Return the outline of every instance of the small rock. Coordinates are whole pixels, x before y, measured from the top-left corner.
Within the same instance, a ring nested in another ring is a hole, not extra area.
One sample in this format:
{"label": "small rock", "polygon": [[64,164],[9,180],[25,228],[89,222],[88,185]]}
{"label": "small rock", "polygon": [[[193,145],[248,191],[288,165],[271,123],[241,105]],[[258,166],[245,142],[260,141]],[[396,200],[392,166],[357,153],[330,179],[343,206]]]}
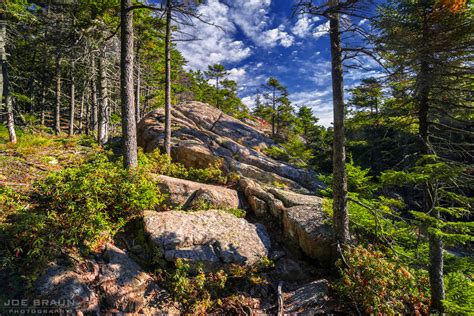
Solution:
{"label": "small rock", "polygon": [[285,312],[295,312],[302,311],[313,314],[318,313],[324,313],[323,305],[327,300],[329,289],[329,284],[327,280],[321,279],[307,284],[299,288],[293,292],[286,295],[286,299],[284,300]]}
{"label": "small rock", "polygon": [[99,308],[99,297],[89,286],[87,282],[88,280],[80,274],[65,267],[55,264],[51,264],[40,278],[36,282],[36,292],[44,299],[53,300],[61,302],[73,302],[73,306],[70,306],[69,303],[62,307],[66,309],[73,309],[78,311],[87,312],[97,311]]}

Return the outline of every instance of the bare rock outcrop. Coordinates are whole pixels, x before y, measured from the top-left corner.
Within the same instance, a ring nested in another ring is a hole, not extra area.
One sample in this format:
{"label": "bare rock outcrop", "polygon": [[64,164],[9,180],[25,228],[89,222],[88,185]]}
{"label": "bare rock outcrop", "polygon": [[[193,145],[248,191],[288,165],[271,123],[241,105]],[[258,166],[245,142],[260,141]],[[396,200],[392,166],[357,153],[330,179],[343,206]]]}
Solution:
{"label": "bare rock outcrop", "polygon": [[157,247],[167,261],[174,261],[180,258],[188,260],[192,263],[202,263],[207,270],[212,270],[227,264],[234,263],[246,265],[254,265],[268,255],[270,250],[270,239],[263,225],[250,223],[245,220],[224,212],[209,210],[210,211],[187,212],[174,211],[170,212],[144,212],[145,231],[153,245]]}
{"label": "bare rock outcrop", "polygon": [[[276,145],[265,133],[226,114],[216,108],[202,102],[187,102],[175,106],[172,111],[173,120],[172,133],[172,148],[171,153],[174,160],[182,163],[189,167],[202,168],[214,163],[219,159],[223,161],[225,170],[237,172],[246,177],[250,177],[269,184],[276,182],[296,190],[304,191],[303,187],[312,191],[322,187],[315,173],[271,158],[263,153],[263,149]],[[164,132],[164,109],[156,109],[145,116],[138,124],[138,143],[147,153],[163,146]]]}

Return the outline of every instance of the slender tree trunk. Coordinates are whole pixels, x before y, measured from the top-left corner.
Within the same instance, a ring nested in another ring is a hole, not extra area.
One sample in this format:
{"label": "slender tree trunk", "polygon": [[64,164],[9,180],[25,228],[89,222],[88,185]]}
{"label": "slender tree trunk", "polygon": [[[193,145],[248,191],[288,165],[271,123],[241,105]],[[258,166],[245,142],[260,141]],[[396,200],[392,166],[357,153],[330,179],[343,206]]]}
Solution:
{"label": "slender tree trunk", "polygon": [[[445,293],[443,271],[443,244],[441,239],[433,233],[429,233],[429,249],[430,265],[429,269],[431,290],[431,308],[439,312],[443,312],[443,306],[442,302],[445,298]],[[430,73],[429,66],[425,58],[421,61],[418,85],[418,106],[419,132],[421,139],[421,153],[424,155],[429,155],[433,153],[429,137],[429,122],[428,118],[429,108],[429,91]],[[440,216],[439,210],[436,209],[437,191],[432,182],[430,181],[425,183],[423,191],[424,199],[424,212],[439,220]]]}
{"label": "slender tree trunk", "polygon": [[79,130],[79,134],[82,134],[83,132],[83,128],[84,112],[85,108],[84,110],[86,84],[85,83],[82,89],[81,98],[80,110],[79,117],[79,124],[78,128]]}
{"label": "slender tree trunk", "polygon": [[85,119],[86,117],[85,126],[85,134],[88,135],[90,134],[91,120],[91,109],[90,98],[88,98],[86,105],[86,112]]}
{"label": "slender tree trunk", "polygon": [[216,106],[219,110],[220,109],[219,98],[219,76],[216,76]]}
{"label": "slender tree trunk", "polygon": [[45,120],[46,102],[46,80],[43,78],[41,94],[41,104],[40,121],[42,126],[45,126]]}
{"label": "slender tree trunk", "polygon": [[273,88],[272,103],[272,136],[275,136],[276,132],[276,92],[275,88]]}
{"label": "slender tree trunk", "polygon": [[[349,241],[349,222],[347,202],[347,177],[345,167],[345,158],[344,111],[343,78],[342,51],[340,33],[340,17],[338,13],[334,13],[329,17],[330,25],[330,34],[332,73],[333,105],[334,125],[333,162],[333,203],[334,247],[333,251],[334,257],[334,261],[339,255],[339,246],[342,247]],[[333,0],[333,6],[338,4],[339,0]]]}
{"label": "slender tree trunk", "polygon": [[54,126],[55,134],[58,135],[61,133],[61,120],[60,122],[61,117],[60,113],[61,109],[61,57],[58,53],[56,63],[56,96],[55,109]]}
{"label": "slender tree trunk", "polygon": [[138,165],[137,150],[136,127],[134,103],[133,52],[133,12],[129,9],[132,5],[132,0],[121,0],[121,91],[122,113],[122,131],[124,143],[124,167],[128,169],[135,169]]}
{"label": "slender tree trunk", "polygon": [[97,95],[96,72],[96,61],[95,56],[91,55],[91,79],[90,86],[91,90],[90,109],[91,114],[90,121],[90,131],[95,134],[98,130],[98,116]]}
{"label": "slender tree trunk", "polygon": [[149,87],[145,87],[145,96],[144,100],[143,113],[146,113],[148,109],[149,95]]}
{"label": "slender tree trunk", "polygon": [[137,125],[140,120],[141,116],[140,111],[140,106],[141,86],[141,73],[140,64],[139,47],[137,43],[136,56],[136,73],[137,77],[135,97],[135,107],[136,113],[135,111]]}
{"label": "slender tree trunk", "polygon": [[99,144],[104,145],[108,140],[108,126],[107,128],[108,122],[108,94],[107,87],[106,68],[104,64],[105,61],[102,55],[99,58],[98,68],[99,66],[99,113],[98,136],[98,140]]}
{"label": "slender tree trunk", "polygon": [[13,106],[11,98],[9,91],[9,78],[7,58],[6,49],[6,21],[4,18],[3,14],[0,13],[0,54],[2,70],[1,74],[0,83],[2,86],[0,90],[0,103],[5,104],[7,116],[7,127],[9,134],[9,139],[11,143],[16,143],[17,139],[14,124]]}
{"label": "slender tree trunk", "polygon": [[166,85],[165,90],[165,134],[164,145],[166,154],[169,156],[171,155],[171,52],[170,54],[171,46],[171,5],[170,0],[167,0],[166,13],[166,24],[165,47],[165,55],[166,60],[165,67]]}
{"label": "slender tree trunk", "polygon": [[75,111],[75,66],[74,61],[71,66],[71,73],[70,102],[70,108],[69,129],[69,136],[73,136],[74,135],[74,131]]}

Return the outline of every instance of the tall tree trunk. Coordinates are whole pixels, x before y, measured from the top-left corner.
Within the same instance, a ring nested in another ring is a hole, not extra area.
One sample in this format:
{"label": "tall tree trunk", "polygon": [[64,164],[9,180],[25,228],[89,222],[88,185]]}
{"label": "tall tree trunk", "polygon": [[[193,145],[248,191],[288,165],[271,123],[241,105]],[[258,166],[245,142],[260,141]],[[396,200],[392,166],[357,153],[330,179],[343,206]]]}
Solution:
{"label": "tall tree trunk", "polygon": [[79,134],[82,134],[83,132],[83,128],[84,112],[85,108],[84,110],[86,84],[84,84],[82,88],[81,96],[81,100],[79,118],[79,127],[78,125]]}
{"label": "tall tree trunk", "polygon": [[272,136],[275,136],[276,132],[276,92],[275,88],[273,88],[272,103]]}
{"label": "tall tree trunk", "polygon": [[[342,51],[340,33],[340,13],[332,13],[329,19],[330,25],[330,35],[332,74],[333,103],[334,125],[333,162],[333,207],[334,243],[333,256],[335,260],[338,256],[339,246],[342,247],[349,241],[349,222],[347,200],[347,177],[345,167],[345,148],[344,115],[343,76]],[[334,6],[338,5],[339,0],[332,0]]]}
{"label": "tall tree trunk", "polygon": [[92,98],[88,98],[87,101],[86,105],[85,126],[85,134],[88,135],[90,134],[90,130],[91,126],[90,122],[91,116],[91,103],[90,99]]}
{"label": "tall tree trunk", "polygon": [[96,73],[96,60],[94,55],[92,55],[91,58],[91,79],[90,86],[91,90],[90,109],[90,123],[89,132],[96,133],[98,129],[98,117],[97,96]]}
{"label": "tall tree trunk", "polygon": [[7,127],[9,134],[9,139],[11,143],[16,143],[17,139],[14,124],[13,105],[9,91],[9,78],[7,58],[6,49],[6,20],[4,19],[4,15],[0,13],[0,54],[2,70],[1,74],[0,83],[2,86],[0,90],[0,103],[5,104],[7,116]]}
{"label": "tall tree trunk", "polygon": [[71,77],[70,98],[70,108],[69,129],[69,136],[73,136],[74,134],[74,130],[75,110],[75,64],[76,63],[72,62],[71,69]]}
{"label": "tall tree trunk", "polygon": [[124,145],[124,168],[131,169],[138,167],[137,149],[136,127],[134,103],[133,52],[133,12],[129,9],[132,5],[132,0],[121,0],[121,91],[122,113],[122,130]]}
{"label": "tall tree trunk", "polygon": [[[430,265],[429,269],[431,293],[431,308],[439,312],[443,312],[443,306],[442,302],[445,298],[445,293],[443,271],[443,244],[441,239],[433,233],[429,233],[429,251]],[[423,155],[431,155],[433,152],[429,137],[429,122],[428,118],[429,110],[430,72],[429,65],[426,61],[427,58],[422,58],[420,67],[420,71],[418,85],[418,106],[419,132],[421,140],[420,151]],[[437,191],[431,180],[427,181],[424,186],[423,190],[424,200],[424,207],[423,211],[428,214],[439,220],[440,216],[439,210],[435,208],[437,201]]]}
{"label": "tall tree trunk", "polygon": [[46,80],[47,79],[43,78],[41,94],[41,104],[40,121],[42,126],[46,125],[45,124],[45,120],[46,102],[46,88],[47,90],[46,84]]}
{"label": "tall tree trunk", "polygon": [[55,107],[54,126],[55,134],[58,135],[61,133],[61,120],[60,122],[61,117],[60,113],[61,109],[61,56],[58,54],[56,58],[56,98]]}
{"label": "tall tree trunk", "polygon": [[219,76],[216,76],[216,106],[219,110],[220,109],[219,100]]}
{"label": "tall tree trunk", "polygon": [[146,113],[148,109],[149,97],[149,87],[146,86],[145,89],[145,95],[144,100],[143,113]]}
{"label": "tall tree trunk", "polygon": [[104,145],[108,140],[108,94],[107,87],[106,68],[104,64],[105,60],[103,54],[99,58],[98,68],[99,74],[99,113],[98,136],[98,140],[99,144]]}
{"label": "tall tree trunk", "polygon": [[165,47],[165,55],[166,60],[165,67],[166,85],[165,90],[165,134],[164,145],[166,154],[169,156],[171,155],[171,51],[171,13],[171,0],[167,0],[166,11],[166,24]]}
{"label": "tall tree trunk", "polygon": [[140,51],[139,46],[137,43],[136,56],[136,66],[135,64],[136,70],[136,82],[135,103],[135,113],[137,125],[140,120],[140,106],[141,86],[141,78],[140,57],[139,55]]}

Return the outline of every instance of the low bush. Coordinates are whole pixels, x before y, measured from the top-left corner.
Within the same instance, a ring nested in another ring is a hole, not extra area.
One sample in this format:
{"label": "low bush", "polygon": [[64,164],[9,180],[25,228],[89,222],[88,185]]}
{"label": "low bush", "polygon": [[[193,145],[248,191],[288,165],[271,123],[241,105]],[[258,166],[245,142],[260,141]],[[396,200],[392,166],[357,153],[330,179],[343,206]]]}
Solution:
{"label": "low bush", "polygon": [[222,161],[218,161],[207,168],[186,168],[183,164],[175,162],[171,162],[168,156],[164,154],[160,154],[158,150],[148,154],[141,154],[140,159],[141,163],[153,172],[160,174],[183,179],[206,183],[219,184],[223,185],[228,183],[229,179],[224,173],[222,169]]}
{"label": "low bush", "polygon": [[148,179],[146,174],[142,169],[132,172],[124,170],[120,162],[110,162],[106,155],[98,154],[82,165],[49,174],[46,178],[35,184],[32,198],[35,202],[35,207],[29,210],[23,208],[18,210],[11,219],[1,225],[0,236],[4,243],[0,250],[2,254],[2,267],[20,277],[19,282],[28,283],[18,287],[28,287],[46,262],[58,254],[77,249],[85,253],[93,251],[119,231],[127,222],[141,215],[141,212],[161,202],[163,198],[152,181]]}
{"label": "low bush", "polygon": [[363,312],[368,314],[383,315],[390,315],[410,313],[419,314],[428,314],[430,302],[429,287],[429,281],[426,275],[420,270],[415,271],[387,259],[383,253],[375,250],[372,246],[365,248],[360,246],[353,248],[348,248],[344,253],[345,259],[348,266],[345,266],[344,261],[340,260],[337,263],[341,273],[341,280],[334,286],[339,294],[351,300],[353,304],[362,308]]}
{"label": "low bush", "polygon": [[455,315],[471,315],[474,310],[474,282],[472,279],[472,275],[468,276],[460,272],[451,272],[446,275],[444,279],[446,291],[446,298],[443,302],[444,307],[446,312]]}
{"label": "low bush", "polygon": [[[185,313],[200,314],[205,314],[217,310],[225,310],[224,301],[237,292],[242,294],[253,290],[267,286],[272,287],[263,272],[268,270],[274,268],[274,263],[266,257],[262,261],[253,267],[234,264],[224,267],[214,272],[205,272],[202,266],[191,266],[189,262],[183,259],[178,259],[175,263],[174,269],[159,272],[173,300],[180,303]],[[241,302],[234,302],[238,304]]]}

